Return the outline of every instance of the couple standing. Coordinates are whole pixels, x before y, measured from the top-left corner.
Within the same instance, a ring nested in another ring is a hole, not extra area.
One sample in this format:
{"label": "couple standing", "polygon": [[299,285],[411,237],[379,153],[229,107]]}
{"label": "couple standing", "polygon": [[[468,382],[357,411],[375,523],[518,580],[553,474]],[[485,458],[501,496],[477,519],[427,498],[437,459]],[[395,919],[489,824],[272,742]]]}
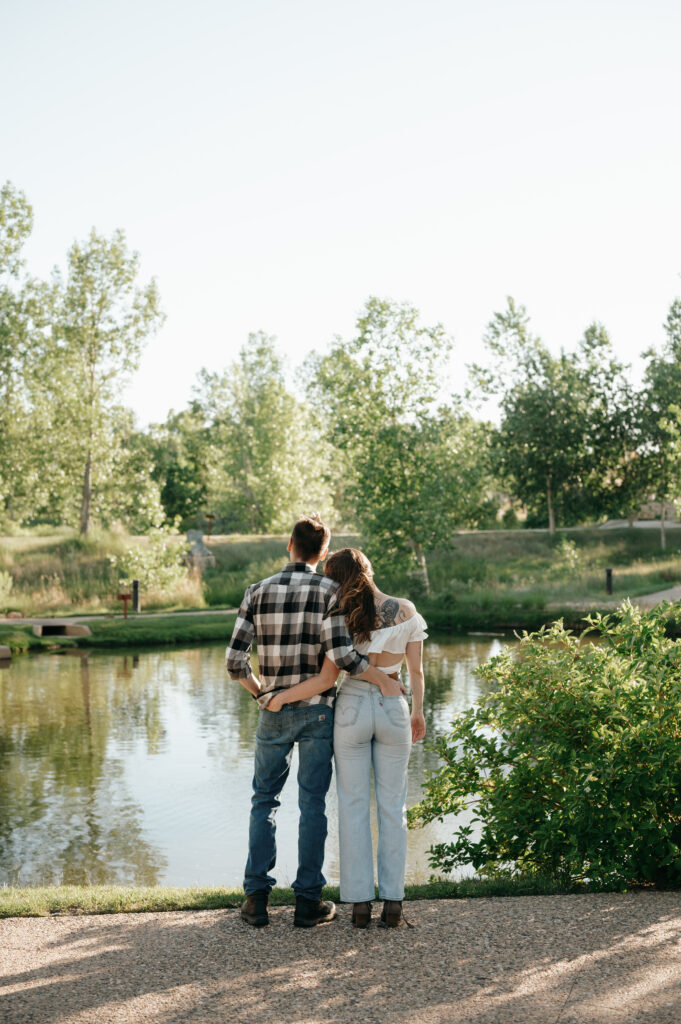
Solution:
{"label": "couple standing", "polygon": [[[407,766],[412,742],[424,737],[422,647],[425,623],[409,601],[383,595],[373,583],[371,564],[361,552],[347,547],[328,558],[323,576],[316,572],[317,563],[326,557],[331,531],[317,517],[303,517],[295,524],[287,549],[292,560],[278,573],[247,588],[226,655],[227,672],[247,689],[260,705],[255,752],[255,763],[242,919],[256,927],[268,924],[268,895],[276,881],[270,874],[276,862],[275,814],[290,768],[293,745],[299,743],[299,838],[294,925],[307,928],[336,917],[335,904],[320,899],[325,879],[322,873],[327,826],[325,800],[332,774],[332,756],[335,752],[338,794],[341,900],[353,904],[352,923],[359,928],[369,925],[374,889],[373,857],[369,815],[370,773],[373,764],[378,814],[378,878],[380,898],[384,901],[380,924],[392,928],[401,922],[407,840],[406,825]],[[399,674],[406,654],[414,706],[410,716]],[[250,652],[254,639],[257,645],[259,679],[251,671]],[[341,670],[346,673],[336,702],[334,723],[335,682]]]}

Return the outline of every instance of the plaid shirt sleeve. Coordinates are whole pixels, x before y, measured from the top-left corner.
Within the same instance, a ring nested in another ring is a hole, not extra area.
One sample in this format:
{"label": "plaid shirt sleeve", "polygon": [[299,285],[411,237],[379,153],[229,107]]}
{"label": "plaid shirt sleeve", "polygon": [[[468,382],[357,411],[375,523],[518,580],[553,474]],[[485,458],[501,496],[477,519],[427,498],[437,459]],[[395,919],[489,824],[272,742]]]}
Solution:
{"label": "plaid shirt sleeve", "polygon": [[369,659],[355,650],[343,616],[338,609],[335,595],[333,595],[323,619],[320,637],[322,649],[335,664],[350,675],[358,675],[364,672],[369,666]]}
{"label": "plaid shirt sleeve", "polygon": [[255,634],[251,602],[250,587],[245,593],[237,617],[230,643],[226,652],[226,666],[229,676],[236,680],[249,677],[251,673],[250,652]]}

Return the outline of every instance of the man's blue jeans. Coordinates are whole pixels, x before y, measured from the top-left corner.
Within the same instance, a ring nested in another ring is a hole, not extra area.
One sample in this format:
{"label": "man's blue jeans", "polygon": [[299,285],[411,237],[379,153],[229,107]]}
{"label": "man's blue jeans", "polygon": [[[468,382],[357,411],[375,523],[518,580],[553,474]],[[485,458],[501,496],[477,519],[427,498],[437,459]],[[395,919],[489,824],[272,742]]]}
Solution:
{"label": "man's blue jeans", "polygon": [[245,895],[260,891],[270,892],[276,880],[269,873],[276,863],[275,815],[280,803],[279,797],[289,773],[294,742],[299,746],[299,768],[298,772],[299,804],[298,874],[292,886],[296,894],[315,900],[320,898],[325,879],[322,873],[327,826],[325,800],[332,774],[333,730],[333,708],[323,704],[295,707],[284,706],[280,712],[260,711],[256,737],[254,778],[249,831],[249,852],[244,881]]}

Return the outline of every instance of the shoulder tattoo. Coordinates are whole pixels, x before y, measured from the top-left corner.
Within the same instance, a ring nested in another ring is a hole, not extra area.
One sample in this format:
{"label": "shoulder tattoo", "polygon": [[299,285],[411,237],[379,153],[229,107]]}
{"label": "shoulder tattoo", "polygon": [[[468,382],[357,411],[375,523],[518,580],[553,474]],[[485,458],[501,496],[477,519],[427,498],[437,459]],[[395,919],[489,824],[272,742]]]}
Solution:
{"label": "shoulder tattoo", "polygon": [[377,614],[379,622],[379,626],[384,628],[395,624],[398,619],[399,607],[399,601],[393,598],[389,598],[377,609]]}

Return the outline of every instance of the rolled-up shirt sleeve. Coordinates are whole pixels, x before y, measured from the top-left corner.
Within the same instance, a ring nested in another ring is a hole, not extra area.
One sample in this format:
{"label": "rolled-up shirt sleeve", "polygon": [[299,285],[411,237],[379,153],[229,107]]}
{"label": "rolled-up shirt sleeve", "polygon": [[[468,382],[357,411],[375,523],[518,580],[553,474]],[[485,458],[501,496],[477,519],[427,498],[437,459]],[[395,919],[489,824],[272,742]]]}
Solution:
{"label": "rolled-up shirt sleeve", "polygon": [[338,610],[335,604],[328,609],[323,619],[320,637],[323,651],[335,664],[339,668],[345,671],[349,675],[358,675],[364,673],[369,666],[369,659],[355,650],[343,616]]}
{"label": "rolled-up shirt sleeve", "polygon": [[226,668],[230,678],[237,680],[250,677],[251,672],[250,653],[255,634],[251,602],[250,587],[245,593],[239,610],[230,643],[226,652]]}

